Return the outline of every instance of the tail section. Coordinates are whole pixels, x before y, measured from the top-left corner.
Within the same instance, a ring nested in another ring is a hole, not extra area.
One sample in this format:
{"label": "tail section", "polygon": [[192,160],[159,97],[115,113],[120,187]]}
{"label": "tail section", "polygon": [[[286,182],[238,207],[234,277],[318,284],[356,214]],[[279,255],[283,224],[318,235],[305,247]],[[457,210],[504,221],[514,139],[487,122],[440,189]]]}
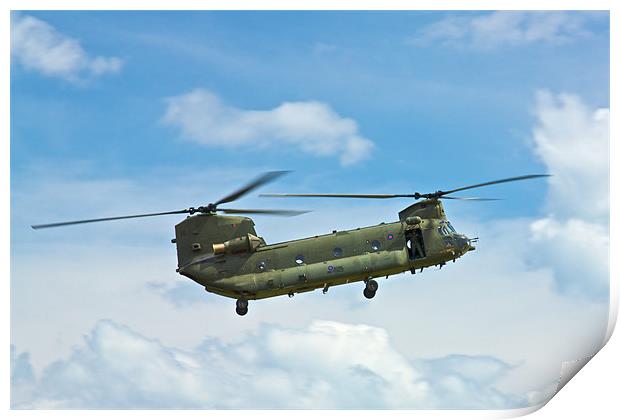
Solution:
{"label": "tail section", "polygon": [[195,216],[189,217],[184,220],[175,226],[175,239],[177,251],[178,266],[182,267],[201,255],[214,253],[214,244],[222,244],[232,239],[238,238],[249,235],[257,236],[252,219],[245,217],[227,216],[223,216],[208,214],[200,214]]}

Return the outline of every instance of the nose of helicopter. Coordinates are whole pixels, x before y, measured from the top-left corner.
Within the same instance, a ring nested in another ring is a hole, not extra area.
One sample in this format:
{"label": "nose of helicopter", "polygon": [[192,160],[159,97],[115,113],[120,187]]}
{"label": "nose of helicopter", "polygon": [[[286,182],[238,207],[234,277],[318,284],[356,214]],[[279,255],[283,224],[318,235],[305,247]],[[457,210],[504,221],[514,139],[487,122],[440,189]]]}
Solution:
{"label": "nose of helicopter", "polygon": [[455,236],[455,245],[458,250],[459,250],[461,254],[465,254],[466,252],[471,251],[477,249],[472,244],[472,242],[476,242],[477,238],[471,239],[464,235],[460,234]]}

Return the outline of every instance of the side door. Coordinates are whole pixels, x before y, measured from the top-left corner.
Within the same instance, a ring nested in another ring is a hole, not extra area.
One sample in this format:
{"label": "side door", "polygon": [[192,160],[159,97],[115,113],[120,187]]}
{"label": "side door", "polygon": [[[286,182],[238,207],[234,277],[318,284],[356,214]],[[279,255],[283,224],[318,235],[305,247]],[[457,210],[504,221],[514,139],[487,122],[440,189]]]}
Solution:
{"label": "side door", "polygon": [[405,241],[409,258],[411,260],[415,260],[420,259],[426,257],[426,252],[424,240],[422,230],[418,227],[406,231],[405,236]]}

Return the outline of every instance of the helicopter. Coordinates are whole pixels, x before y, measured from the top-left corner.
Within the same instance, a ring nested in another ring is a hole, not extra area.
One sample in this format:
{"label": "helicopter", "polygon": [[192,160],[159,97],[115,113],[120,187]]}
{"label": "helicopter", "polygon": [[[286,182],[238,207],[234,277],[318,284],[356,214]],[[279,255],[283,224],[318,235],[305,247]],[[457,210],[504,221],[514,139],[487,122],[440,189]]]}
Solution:
{"label": "helicopter", "polygon": [[306,238],[270,244],[257,234],[253,219],[242,215],[262,215],[295,216],[308,212],[303,210],[246,209],[219,208],[221,204],[229,203],[278,178],[289,171],[273,171],[264,173],[243,187],[213,203],[174,211],[71,221],[30,226],[35,229],[126,219],[167,215],[188,214],[186,218],[175,226],[175,236],[171,241],[176,247],[178,265],[176,272],[201,285],[208,292],[236,299],[235,312],[242,317],[248,313],[249,301],[284,295],[292,297],[296,294],[321,289],[325,295],[332,286],[358,282],[364,282],[363,296],[369,299],[375,298],[379,285],[376,279],[408,271],[414,274],[432,266],[441,267],[475,249],[478,238],[470,238],[456,231],[446,216],[441,199],[487,201],[496,199],[473,197],[454,197],[449,194],[496,184],[551,176],[545,174],[519,176],[476,184],[445,191],[440,190],[430,193],[394,194],[260,194],[264,197],[290,198],[309,197],[363,199],[380,199],[407,198],[417,201],[398,213],[398,221],[349,230],[338,231]]}

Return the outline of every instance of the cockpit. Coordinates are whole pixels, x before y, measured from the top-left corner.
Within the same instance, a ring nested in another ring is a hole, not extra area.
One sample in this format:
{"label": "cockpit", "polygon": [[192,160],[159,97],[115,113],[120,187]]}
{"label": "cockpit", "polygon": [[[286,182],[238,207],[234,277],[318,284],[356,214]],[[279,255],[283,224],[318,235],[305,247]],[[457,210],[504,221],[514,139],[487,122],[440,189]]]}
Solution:
{"label": "cockpit", "polygon": [[443,236],[451,236],[457,233],[455,229],[451,224],[449,221],[445,221],[438,227],[439,233]]}
{"label": "cockpit", "polygon": [[475,249],[472,245],[471,247],[470,239],[463,235],[458,233],[449,221],[445,220],[437,227],[438,231],[442,238],[443,242],[445,246],[459,249],[463,253]]}

